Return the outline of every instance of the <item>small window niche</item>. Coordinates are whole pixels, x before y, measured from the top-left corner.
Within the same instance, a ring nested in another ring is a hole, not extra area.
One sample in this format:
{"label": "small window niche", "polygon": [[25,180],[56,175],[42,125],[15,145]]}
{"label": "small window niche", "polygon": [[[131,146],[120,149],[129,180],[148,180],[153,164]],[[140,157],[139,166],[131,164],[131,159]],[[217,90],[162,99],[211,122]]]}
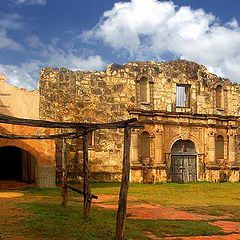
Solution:
{"label": "small window niche", "polygon": [[150,91],[149,82],[147,78],[146,77],[142,77],[140,80],[140,103],[147,104],[151,103],[150,102]]}
{"label": "small window niche", "polygon": [[222,135],[218,135],[215,140],[215,151],[216,159],[219,160],[225,159],[224,158],[224,137]]}
{"label": "small window niche", "polygon": [[150,158],[150,136],[148,132],[143,132],[140,136],[140,151],[141,159],[145,159]]}
{"label": "small window niche", "polygon": [[222,110],[224,109],[223,105],[224,107],[223,96],[223,87],[220,85],[219,84],[216,88],[216,107],[218,110]]}
{"label": "small window niche", "polygon": [[184,84],[177,84],[176,91],[176,107],[181,108],[189,108],[190,106],[190,85]]}

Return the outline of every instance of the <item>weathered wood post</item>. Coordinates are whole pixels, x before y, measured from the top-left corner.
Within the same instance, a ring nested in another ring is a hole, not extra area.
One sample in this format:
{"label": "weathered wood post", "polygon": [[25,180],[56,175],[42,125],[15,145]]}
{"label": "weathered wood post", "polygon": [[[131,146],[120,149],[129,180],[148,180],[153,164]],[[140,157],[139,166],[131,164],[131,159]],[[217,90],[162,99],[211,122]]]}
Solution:
{"label": "weathered wood post", "polygon": [[66,141],[63,137],[62,142],[62,201],[61,205],[64,207],[68,206],[67,205],[67,170],[66,153]]}
{"label": "weathered wood post", "polygon": [[121,187],[119,195],[119,199],[117,216],[116,229],[116,234],[115,238],[116,240],[120,240],[124,239],[125,222],[126,218],[127,202],[128,189],[129,185],[130,164],[130,154],[131,134],[131,130],[130,126],[126,126],[124,129],[124,150],[123,155],[122,174],[122,178]]}
{"label": "weathered wood post", "polygon": [[83,174],[84,180],[83,184],[84,198],[84,218],[87,218],[90,212],[91,202],[92,198],[91,200],[90,180],[89,162],[88,157],[88,133],[85,131],[83,134]]}

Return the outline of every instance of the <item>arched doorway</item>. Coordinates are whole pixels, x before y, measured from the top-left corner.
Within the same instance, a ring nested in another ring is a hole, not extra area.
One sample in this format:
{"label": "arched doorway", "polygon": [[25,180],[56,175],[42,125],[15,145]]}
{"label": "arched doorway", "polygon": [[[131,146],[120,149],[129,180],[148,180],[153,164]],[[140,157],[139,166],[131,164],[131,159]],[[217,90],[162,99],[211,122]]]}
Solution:
{"label": "arched doorway", "polygon": [[173,145],[171,151],[171,161],[172,177],[172,181],[174,182],[183,183],[197,181],[197,155],[194,143],[190,140],[177,140]]}
{"label": "arched doorway", "polygon": [[34,183],[36,180],[36,159],[28,152],[20,148],[13,146],[8,146],[4,147],[0,147],[0,180],[10,180],[29,183]]}

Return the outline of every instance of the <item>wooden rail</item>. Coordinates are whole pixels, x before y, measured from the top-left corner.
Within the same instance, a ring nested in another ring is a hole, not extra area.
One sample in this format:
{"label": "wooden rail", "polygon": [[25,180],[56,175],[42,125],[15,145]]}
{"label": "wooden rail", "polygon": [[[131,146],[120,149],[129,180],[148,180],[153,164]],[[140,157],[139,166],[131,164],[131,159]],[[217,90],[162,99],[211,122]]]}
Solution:
{"label": "wooden rail", "polygon": [[[130,168],[130,156],[131,134],[131,128],[143,128],[143,126],[135,124],[137,121],[136,117],[127,120],[109,123],[85,123],[63,122],[54,122],[42,120],[23,119],[0,114],[0,123],[9,124],[30,126],[33,127],[56,128],[63,129],[75,129],[75,132],[67,132],[58,134],[46,135],[19,135],[0,133],[0,138],[13,139],[62,139],[62,206],[66,208],[68,199],[68,188],[80,194],[84,194],[84,201],[83,206],[85,219],[89,216],[92,199],[99,199],[96,195],[91,194],[90,183],[90,176],[88,150],[88,135],[89,133],[99,129],[113,129],[124,128],[124,148],[122,170],[122,179],[119,197],[116,225],[116,232],[115,239],[120,240],[124,239],[124,234],[126,215]],[[84,176],[83,185],[83,191],[67,183],[67,175],[68,171],[67,167],[66,150],[66,139],[78,138],[83,136],[83,172]]]}

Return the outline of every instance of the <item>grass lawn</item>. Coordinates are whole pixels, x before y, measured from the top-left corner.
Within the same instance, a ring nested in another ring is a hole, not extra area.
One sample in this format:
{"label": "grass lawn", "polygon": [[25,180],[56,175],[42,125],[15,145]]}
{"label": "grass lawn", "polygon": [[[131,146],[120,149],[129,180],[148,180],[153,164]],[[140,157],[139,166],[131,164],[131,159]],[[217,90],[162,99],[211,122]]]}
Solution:
{"label": "grass lawn", "polygon": [[[0,199],[0,210],[1,214],[0,223],[0,239],[66,239],[113,240],[115,231],[115,221],[116,211],[104,209],[93,205],[90,218],[85,221],[82,214],[82,199],[78,194],[74,193],[69,190],[69,198],[68,207],[65,209],[60,206],[61,200],[61,191],[59,188],[51,189],[37,189],[32,188],[23,190],[24,195],[18,198],[6,199]],[[225,216],[230,221],[240,221],[240,183],[204,183],[176,184],[170,183],[168,184],[131,184],[129,190],[129,205],[143,204],[160,205],[164,207],[172,207],[194,213],[207,214],[218,217]],[[192,221],[188,220],[146,219],[135,219],[127,218],[126,225],[126,239],[149,239],[147,232],[159,237],[172,236],[220,235],[226,234],[220,228],[209,224],[209,220]],[[97,195],[100,194],[111,195],[105,202],[107,204],[116,204],[118,194],[120,185],[117,183],[92,183],[92,193]],[[5,207],[9,211],[2,211]]]}

